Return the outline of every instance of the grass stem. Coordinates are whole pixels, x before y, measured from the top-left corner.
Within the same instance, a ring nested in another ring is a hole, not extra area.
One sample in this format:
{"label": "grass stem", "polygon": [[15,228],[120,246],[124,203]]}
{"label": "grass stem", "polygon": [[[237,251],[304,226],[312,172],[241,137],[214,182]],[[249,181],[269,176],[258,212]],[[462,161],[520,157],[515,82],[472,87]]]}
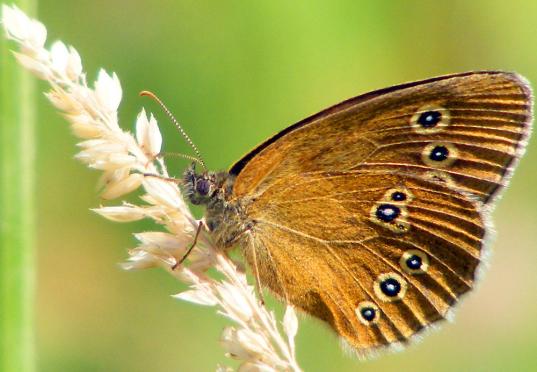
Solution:
{"label": "grass stem", "polygon": [[[10,44],[3,36],[0,40],[0,178],[0,370],[6,372],[18,371],[27,372],[35,370],[34,343],[34,299],[35,257],[34,247],[35,237],[34,217],[35,213],[34,188],[35,168],[34,164],[35,142],[35,105],[34,78],[17,64],[10,52]],[[21,0],[13,2],[22,9],[34,13],[38,0]]]}

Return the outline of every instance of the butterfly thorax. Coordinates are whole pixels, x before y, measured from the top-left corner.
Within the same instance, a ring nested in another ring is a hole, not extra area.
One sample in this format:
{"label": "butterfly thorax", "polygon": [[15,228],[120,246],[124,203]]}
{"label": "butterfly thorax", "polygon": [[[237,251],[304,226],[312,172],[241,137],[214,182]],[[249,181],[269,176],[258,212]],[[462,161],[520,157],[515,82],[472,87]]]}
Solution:
{"label": "butterfly thorax", "polygon": [[248,229],[249,224],[244,215],[242,206],[238,201],[234,201],[231,197],[233,185],[235,177],[226,172],[204,172],[200,174],[196,173],[195,168],[193,163],[185,172],[183,177],[185,194],[191,203],[195,205],[202,205],[206,207],[205,218],[205,223],[215,242],[219,247],[226,248],[234,245],[241,234]]}

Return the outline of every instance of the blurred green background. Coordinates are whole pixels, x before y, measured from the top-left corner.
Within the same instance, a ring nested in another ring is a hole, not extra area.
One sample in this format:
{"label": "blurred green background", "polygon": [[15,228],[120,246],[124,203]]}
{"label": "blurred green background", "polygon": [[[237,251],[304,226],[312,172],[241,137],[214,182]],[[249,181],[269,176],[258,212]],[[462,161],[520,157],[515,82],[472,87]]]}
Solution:
{"label": "blurred green background", "polygon": [[[516,70],[537,85],[537,4],[534,0],[425,2],[417,1],[195,1],[84,1],[44,0],[39,3],[39,18],[48,26],[50,40],[59,39],[78,48],[91,80],[100,66],[118,73],[125,93],[119,117],[124,128],[131,129],[142,105],[156,113],[165,136],[165,148],[169,151],[187,151],[187,146],[154,103],[138,97],[140,89],[156,91],[184,125],[212,169],[224,169],[259,142],[284,127],[341,100],[377,88],[442,74],[479,69]],[[226,321],[207,308],[173,300],[168,296],[185,288],[161,270],[123,272],[117,265],[135,243],[130,233],[152,228],[150,224],[124,225],[111,223],[87,210],[101,203],[96,192],[97,172],[90,171],[73,159],[76,142],[62,119],[41,95],[39,103],[37,164],[38,233],[37,344],[40,371],[212,371],[217,363],[234,365],[225,358],[217,340]],[[455,324],[448,324],[405,351],[362,363],[344,355],[330,331],[311,319],[302,319],[297,342],[299,361],[306,371],[405,371],[409,370],[472,371],[537,370],[537,246],[536,242],[537,224],[537,142],[535,138],[494,215],[498,235],[486,279],[460,306]],[[175,162],[175,174],[181,174],[183,163]]]}

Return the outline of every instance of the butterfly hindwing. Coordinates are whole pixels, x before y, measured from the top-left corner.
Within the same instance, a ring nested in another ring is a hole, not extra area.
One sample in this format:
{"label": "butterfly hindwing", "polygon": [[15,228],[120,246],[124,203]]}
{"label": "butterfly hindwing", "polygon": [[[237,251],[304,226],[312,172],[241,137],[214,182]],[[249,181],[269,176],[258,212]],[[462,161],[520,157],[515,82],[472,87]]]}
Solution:
{"label": "butterfly hindwing", "polygon": [[[427,181],[390,174],[382,175],[366,175],[352,171],[338,174],[318,174],[307,179],[294,178],[291,186],[283,190],[267,189],[248,212],[255,224],[243,252],[251,265],[257,267],[261,283],[269,288],[279,297],[292,303],[306,312],[329,323],[343,339],[362,354],[396,342],[405,342],[418,332],[436,321],[444,318],[460,296],[472,288],[475,274],[481,256],[484,226],[475,201],[468,200],[446,186],[434,185]],[[390,286],[400,286],[396,295],[391,297]],[[396,214],[386,214],[390,207]]]}

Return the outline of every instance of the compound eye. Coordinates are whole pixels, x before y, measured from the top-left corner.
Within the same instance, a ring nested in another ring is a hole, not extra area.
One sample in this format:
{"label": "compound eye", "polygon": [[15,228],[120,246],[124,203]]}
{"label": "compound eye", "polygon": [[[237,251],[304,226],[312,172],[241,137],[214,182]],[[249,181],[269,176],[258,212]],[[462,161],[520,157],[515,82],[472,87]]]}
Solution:
{"label": "compound eye", "polygon": [[204,196],[205,196],[209,193],[210,189],[210,183],[207,179],[201,178],[203,179],[198,179],[198,181],[196,183],[196,192],[201,195]]}

